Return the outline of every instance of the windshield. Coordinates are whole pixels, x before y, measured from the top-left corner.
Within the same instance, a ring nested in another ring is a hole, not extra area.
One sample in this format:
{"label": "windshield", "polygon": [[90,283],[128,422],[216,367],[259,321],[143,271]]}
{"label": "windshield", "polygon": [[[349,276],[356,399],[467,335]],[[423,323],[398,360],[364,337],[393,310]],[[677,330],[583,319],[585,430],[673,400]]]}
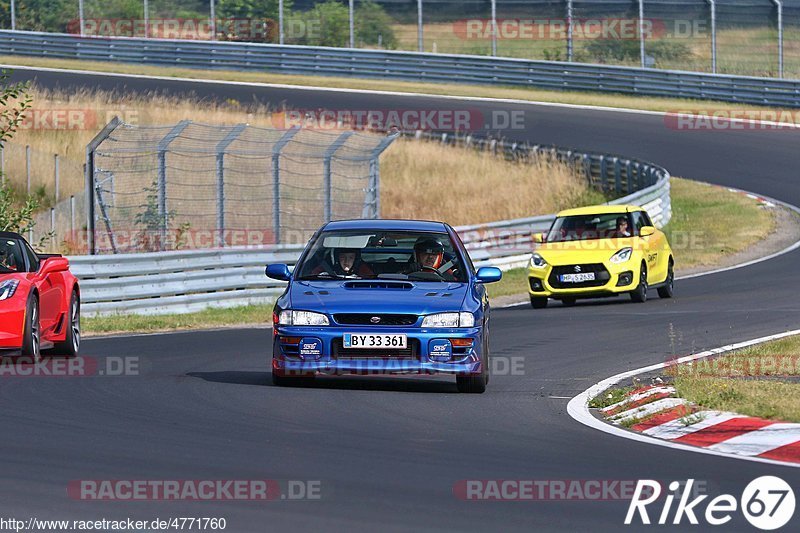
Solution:
{"label": "windshield", "polygon": [[450,238],[446,233],[393,231],[326,231],[321,233],[313,243],[303,262],[297,268],[298,280],[353,279],[392,279],[437,282],[445,281],[456,282],[466,282],[468,277],[460,254],[456,251]]}
{"label": "windshield", "polygon": [[25,266],[23,252],[19,243],[12,239],[0,239],[0,272],[8,272],[25,271]]}
{"label": "windshield", "polygon": [[622,238],[631,236],[632,221],[629,213],[610,213],[598,215],[593,214],[557,217],[547,235],[547,242],[559,242],[589,240],[611,238]]}

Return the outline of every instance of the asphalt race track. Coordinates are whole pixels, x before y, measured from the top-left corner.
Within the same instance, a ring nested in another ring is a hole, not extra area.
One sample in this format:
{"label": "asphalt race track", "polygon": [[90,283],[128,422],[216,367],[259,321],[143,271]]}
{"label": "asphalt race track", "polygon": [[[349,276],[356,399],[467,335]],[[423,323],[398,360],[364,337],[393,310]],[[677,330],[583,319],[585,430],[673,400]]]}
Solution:
{"label": "asphalt race track", "polygon": [[[270,329],[232,330],[89,340],[84,343],[84,355],[99,358],[137,356],[141,361],[141,376],[34,379],[12,378],[1,380],[2,507],[14,516],[70,519],[189,516],[226,517],[229,531],[319,530],[390,530],[531,531],[542,530],[597,531],[622,529],[628,501],[562,501],[518,502],[463,501],[454,496],[454,484],[467,479],[632,480],[643,478],[704,481],[712,495],[728,493],[738,496],[751,479],[771,473],[800,488],[800,470],[679,451],[617,438],[580,425],[566,414],[567,400],[604,377],[687,353],[796,328],[800,325],[798,251],[749,267],[677,283],[675,300],[659,300],[653,290],[647,304],[632,305],[627,298],[535,311],[526,306],[493,311],[492,344],[494,358],[522,357],[522,375],[493,375],[486,395],[461,395],[447,378],[322,378],[314,388],[275,388],[269,376]],[[677,131],[667,128],[662,116],[547,106],[452,100],[163,81],[16,71],[15,79],[35,77],[40,86],[181,94],[192,92],[200,97],[339,109],[436,108],[525,111],[525,128],[505,135],[516,140],[611,151],[656,162],[676,175],[738,187],[800,205],[800,131]],[[234,502],[85,502],[67,498],[67,483],[80,479],[251,479],[321,480],[322,498],[317,501]],[[738,513],[724,530],[751,528]]]}

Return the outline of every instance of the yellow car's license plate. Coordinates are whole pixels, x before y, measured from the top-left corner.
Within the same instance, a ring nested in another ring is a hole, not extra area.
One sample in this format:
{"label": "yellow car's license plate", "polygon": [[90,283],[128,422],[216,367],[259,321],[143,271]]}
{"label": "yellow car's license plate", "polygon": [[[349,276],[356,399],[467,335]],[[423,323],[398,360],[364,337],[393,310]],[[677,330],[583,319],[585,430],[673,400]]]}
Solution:
{"label": "yellow car's license plate", "polygon": [[595,272],[590,272],[588,273],[564,274],[560,275],[560,281],[565,282],[574,282],[595,281]]}

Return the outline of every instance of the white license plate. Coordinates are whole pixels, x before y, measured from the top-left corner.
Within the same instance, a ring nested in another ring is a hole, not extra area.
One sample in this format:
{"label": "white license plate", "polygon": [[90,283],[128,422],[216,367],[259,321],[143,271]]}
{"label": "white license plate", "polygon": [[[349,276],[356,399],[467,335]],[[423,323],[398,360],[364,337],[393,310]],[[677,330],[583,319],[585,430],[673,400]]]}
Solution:
{"label": "white license plate", "polygon": [[595,280],[595,273],[591,272],[588,273],[562,274],[559,279],[563,282],[578,282],[591,281]]}
{"label": "white license plate", "polygon": [[407,336],[404,334],[369,334],[345,333],[343,340],[343,348],[350,348],[373,349],[399,349],[407,347]]}

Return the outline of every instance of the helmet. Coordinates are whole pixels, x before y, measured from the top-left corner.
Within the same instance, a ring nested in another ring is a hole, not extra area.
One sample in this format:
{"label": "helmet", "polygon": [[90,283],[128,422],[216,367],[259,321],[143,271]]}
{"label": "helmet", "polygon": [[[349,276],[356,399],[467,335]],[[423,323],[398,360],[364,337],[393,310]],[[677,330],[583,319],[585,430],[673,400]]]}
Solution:
{"label": "helmet", "polygon": [[[442,265],[444,256],[444,245],[437,239],[433,237],[421,237],[415,242],[414,249],[415,259],[418,265],[422,267],[431,267],[435,269],[440,267]],[[436,258],[432,265],[425,265],[421,259],[420,254],[427,254],[431,255],[436,254]]]}

